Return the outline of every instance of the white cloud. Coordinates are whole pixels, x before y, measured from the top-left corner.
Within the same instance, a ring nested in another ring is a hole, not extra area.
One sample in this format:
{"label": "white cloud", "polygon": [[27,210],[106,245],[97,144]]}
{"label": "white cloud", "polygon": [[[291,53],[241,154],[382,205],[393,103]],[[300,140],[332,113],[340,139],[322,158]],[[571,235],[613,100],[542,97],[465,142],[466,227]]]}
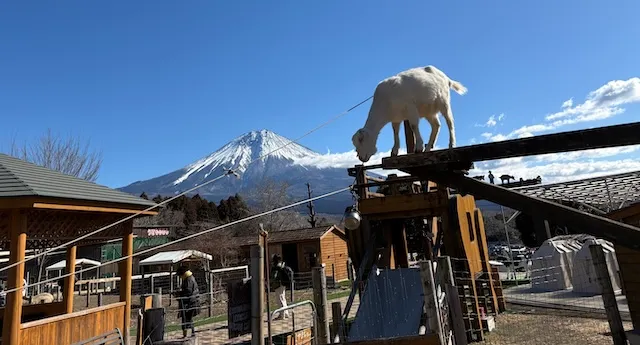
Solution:
{"label": "white cloud", "polygon": [[505,115],[502,113],[498,115],[491,115],[488,119],[484,124],[477,124],[477,123],[473,126],[478,127],[495,127],[498,123],[504,119]]}
{"label": "white cloud", "polygon": [[[600,116],[606,116],[610,114],[616,114],[620,113],[619,106],[631,103],[640,102],[640,78],[636,77],[626,80],[614,80],[609,82],[596,90],[589,93],[586,98],[585,102],[574,107],[572,99],[563,103],[563,110],[553,114],[547,115],[545,119],[550,121],[568,117],[589,117],[593,114],[600,114]],[[570,103],[565,108],[566,102]]]}
{"label": "white cloud", "polygon": [[520,157],[477,163],[474,169],[470,171],[470,176],[485,175],[490,171],[496,176],[507,174],[514,176],[518,181],[520,178],[529,179],[541,176],[544,183],[551,183],[574,180],[638,170],[640,170],[640,161],[633,159],[614,159],[618,155],[633,153],[640,150],[640,145],[620,147],[541,155],[530,157]]}
{"label": "white cloud", "polygon": [[547,154],[532,157],[532,159],[539,162],[542,161],[546,162],[569,161],[603,158],[616,156],[621,154],[632,153],[640,150],[640,145],[631,145],[633,146],[616,147],[581,151]]}
{"label": "white cloud", "polygon": [[571,98],[569,99],[564,102],[563,103],[561,107],[564,108],[572,107],[573,105],[573,98]]}
{"label": "white cloud", "polygon": [[490,127],[492,127],[496,125],[497,123],[493,114],[487,121],[485,124],[485,126]]}
{"label": "white cloud", "polygon": [[[306,157],[296,160],[295,163],[307,166],[317,167],[322,169],[331,168],[342,168],[346,169],[363,163],[357,158],[356,150],[352,150],[342,153],[330,153],[314,157]],[[390,156],[391,150],[383,152],[379,152],[370,158],[368,162],[364,164],[366,166],[380,164],[382,163],[382,158]],[[400,176],[408,175],[406,173],[396,170],[371,169],[371,171],[380,175],[397,174]],[[406,148],[400,148],[398,154],[402,155],[406,154]]]}
{"label": "white cloud", "polygon": [[492,141],[496,141],[517,138],[529,137],[537,133],[550,131],[563,126],[602,120],[624,113],[625,109],[621,107],[622,105],[640,102],[640,78],[635,77],[627,80],[614,80],[609,82],[596,90],[589,93],[583,103],[574,106],[574,100],[571,98],[562,103],[561,111],[546,116],[544,123],[524,126],[512,131],[506,135],[502,134],[493,134],[487,135],[483,134],[484,137]]}
{"label": "white cloud", "polygon": [[597,161],[593,160],[584,161],[562,162],[556,162],[548,164],[532,164],[529,162],[520,162],[509,165],[497,166],[490,162],[477,165],[477,168],[470,171],[469,176],[486,175],[490,169],[495,177],[499,176],[503,174],[508,174],[513,176],[518,180],[521,178],[526,179],[530,179],[541,175],[542,183],[552,183],[576,180],[599,176],[621,173],[640,170],[640,161],[633,159],[625,159],[623,160]]}

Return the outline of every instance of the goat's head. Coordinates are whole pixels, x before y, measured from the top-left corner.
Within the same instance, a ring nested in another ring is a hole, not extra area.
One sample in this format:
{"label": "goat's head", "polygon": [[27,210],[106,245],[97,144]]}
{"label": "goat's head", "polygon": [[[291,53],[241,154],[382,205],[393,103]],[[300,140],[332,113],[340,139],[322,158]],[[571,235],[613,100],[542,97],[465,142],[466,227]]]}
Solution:
{"label": "goat's head", "polygon": [[377,152],[376,141],[377,138],[366,128],[361,128],[353,135],[352,140],[354,146],[355,146],[357,154],[359,160],[365,163]]}

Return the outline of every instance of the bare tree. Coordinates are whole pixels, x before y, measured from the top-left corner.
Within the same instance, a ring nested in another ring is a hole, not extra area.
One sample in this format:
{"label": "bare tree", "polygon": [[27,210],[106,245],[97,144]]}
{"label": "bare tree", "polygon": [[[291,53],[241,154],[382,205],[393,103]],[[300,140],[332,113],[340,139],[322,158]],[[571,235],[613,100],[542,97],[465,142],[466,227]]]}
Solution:
{"label": "bare tree", "polygon": [[[268,211],[280,207],[285,206],[293,202],[291,198],[287,195],[287,190],[289,186],[286,182],[279,183],[272,180],[265,180],[260,185],[260,187],[253,191],[251,199],[255,200],[257,204],[253,211],[257,213]],[[272,213],[256,219],[255,223],[262,222],[267,231],[276,231],[301,228],[308,226],[305,216],[292,209]]]}
{"label": "bare tree", "polygon": [[159,213],[153,216],[142,217],[134,219],[134,226],[146,226],[162,224],[165,225],[175,225],[179,226],[184,224],[184,212],[177,210],[173,210],[164,208],[159,211]]}
{"label": "bare tree", "polygon": [[97,178],[102,162],[102,153],[90,150],[90,141],[83,142],[80,138],[69,136],[64,138],[53,134],[49,128],[38,140],[30,144],[25,141],[21,144],[18,144],[15,139],[12,141],[9,154],[13,156],[53,170],[94,182]]}

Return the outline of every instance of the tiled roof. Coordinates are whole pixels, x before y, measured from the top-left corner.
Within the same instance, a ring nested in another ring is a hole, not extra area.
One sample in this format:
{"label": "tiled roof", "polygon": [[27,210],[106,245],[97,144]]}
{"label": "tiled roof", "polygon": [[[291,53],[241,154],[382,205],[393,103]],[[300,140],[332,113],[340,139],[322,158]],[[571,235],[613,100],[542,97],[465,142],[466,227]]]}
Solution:
{"label": "tiled roof", "polygon": [[[313,228],[307,228],[288,230],[269,232],[268,241],[270,244],[291,242],[299,242],[319,239],[326,233],[334,229],[340,233],[344,234],[343,230],[334,225],[328,226],[320,226]],[[254,245],[258,243],[258,235],[252,236],[235,237],[231,239],[233,243],[238,246],[243,246]]]}
{"label": "tiled roof", "polygon": [[0,153],[0,199],[23,197],[49,197],[54,198],[104,202],[140,206],[153,206],[154,202],[104,186],[52,170]]}

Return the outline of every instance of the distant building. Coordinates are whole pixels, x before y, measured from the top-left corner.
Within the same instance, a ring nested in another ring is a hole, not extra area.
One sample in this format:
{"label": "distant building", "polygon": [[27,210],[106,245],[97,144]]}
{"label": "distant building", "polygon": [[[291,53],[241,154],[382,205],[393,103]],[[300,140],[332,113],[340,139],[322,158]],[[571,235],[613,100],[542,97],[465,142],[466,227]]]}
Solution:
{"label": "distant building", "polygon": [[[295,273],[303,273],[311,271],[313,260],[318,264],[324,263],[327,277],[331,278],[335,277],[336,281],[348,280],[348,252],[345,232],[333,224],[329,226],[318,226],[314,228],[307,228],[269,232],[268,247],[269,255],[278,254],[282,257],[286,264],[292,268]],[[249,237],[235,237],[234,242],[241,250],[244,257],[248,259],[250,255],[250,247],[258,243],[258,235]]]}

